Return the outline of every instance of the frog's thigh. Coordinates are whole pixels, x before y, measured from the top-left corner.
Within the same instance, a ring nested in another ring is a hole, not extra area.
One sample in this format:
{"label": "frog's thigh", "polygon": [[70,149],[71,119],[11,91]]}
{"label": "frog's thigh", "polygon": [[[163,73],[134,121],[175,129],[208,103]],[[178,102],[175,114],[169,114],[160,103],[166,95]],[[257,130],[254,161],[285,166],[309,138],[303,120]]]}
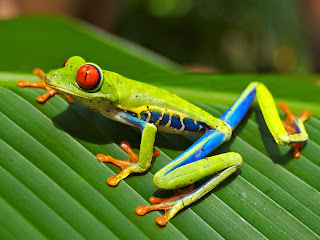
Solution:
{"label": "frog's thigh", "polygon": [[242,158],[240,154],[234,152],[230,152],[205,158],[195,162],[187,164],[175,169],[168,172],[161,170],[156,173],[153,179],[154,185],[160,189],[175,189],[183,187],[193,183],[205,177],[213,174],[216,172],[223,171],[218,174],[224,175],[224,171],[231,167],[236,169],[230,173],[230,171],[225,171],[229,173],[225,176],[220,176],[224,179],[228,177],[234,171],[241,166],[242,162]]}

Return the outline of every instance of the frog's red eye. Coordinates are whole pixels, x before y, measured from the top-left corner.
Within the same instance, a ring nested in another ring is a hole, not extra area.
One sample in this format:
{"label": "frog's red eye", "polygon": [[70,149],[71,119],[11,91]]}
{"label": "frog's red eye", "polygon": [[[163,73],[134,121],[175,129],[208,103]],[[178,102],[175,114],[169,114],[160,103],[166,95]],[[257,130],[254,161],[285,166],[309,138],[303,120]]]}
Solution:
{"label": "frog's red eye", "polygon": [[62,66],[63,67],[65,67],[66,64],[69,59],[69,58],[65,60]]}
{"label": "frog's red eye", "polygon": [[77,69],[76,79],[79,86],[84,89],[89,90],[93,90],[100,86],[102,82],[102,72],[100,68],[96,65],[94,64],[85,64],[81,66],[80,66],[78,70]]}

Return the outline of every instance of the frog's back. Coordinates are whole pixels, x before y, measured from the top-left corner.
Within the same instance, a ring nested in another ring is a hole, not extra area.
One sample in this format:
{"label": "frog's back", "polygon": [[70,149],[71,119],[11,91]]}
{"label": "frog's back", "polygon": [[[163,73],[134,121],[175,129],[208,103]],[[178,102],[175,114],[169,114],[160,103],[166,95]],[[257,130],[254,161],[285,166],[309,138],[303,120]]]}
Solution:
{"label": "frog's back", "polygon": [[154,124],[158,127],[159,130],[174,133],[202,132],[208,126],[212,125],[215,118],[211,115],[202,109],[183,99],[178,96],[163,89],[144,83],[129,79],[119,76],[116,85],[116,89],[118,97],[116,104],[117,107],[125,111],[133,116]]}

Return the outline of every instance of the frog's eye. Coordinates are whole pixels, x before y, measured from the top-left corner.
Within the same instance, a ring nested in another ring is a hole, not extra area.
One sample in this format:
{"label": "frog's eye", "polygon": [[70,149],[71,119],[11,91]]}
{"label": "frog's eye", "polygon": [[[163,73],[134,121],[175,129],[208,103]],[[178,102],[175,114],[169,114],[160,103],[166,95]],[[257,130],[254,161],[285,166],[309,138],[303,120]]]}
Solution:
{"label": "frog's eye", "polygon": [[65,67],[66,64],[69,59],[69,58],[65,60],[62,66],[63,67]]}
{"label": "frog's eye", "polygon": [[89,90],[94,90],[100,86],[102,82],[103,75],[101,69],[96,65],[91,63],[89,64],[85,64],[79,67],[78,71],[77,69],[76,79],[79,86],[84,89]]}

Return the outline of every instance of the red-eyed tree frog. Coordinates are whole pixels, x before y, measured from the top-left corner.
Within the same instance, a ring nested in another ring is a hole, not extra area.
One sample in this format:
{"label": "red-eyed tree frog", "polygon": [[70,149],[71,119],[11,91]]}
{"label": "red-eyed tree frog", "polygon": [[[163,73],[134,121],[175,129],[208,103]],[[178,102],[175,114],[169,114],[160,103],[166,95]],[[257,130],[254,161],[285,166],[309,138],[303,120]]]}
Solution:
{"label": "red-eyed tree frog", "polygon": [[[288,117],[285,121],[281,121],[273,98],[270,92],[262,83],[252,82],[226,112],[218,118],[172,93],[148,84],[129,79],[113,72],[103,70],[96,64],[87,62],[81,57],[75,56],[66,60],[62,68],[53,70],[46,74],[38,68],[33,72],[41,77],[42,81],[38,83],[23,81],[17,82],[20,87],[30,86],[46,88],[48,92],[36,100],[43,102],[58,92],[65,94],[70,103],[75,100],[92,110],[98,112],[111,119],[140,129],[142,133],[139,156],[134,153],[127,142],[122,142],[120,147],[127,152],[130,157],[128,161],[118,160],[100,153],[96,158],[101,162],[109,162],[121,167],[122,172],[107,179],[107,184],[115,186],[131,173],[140,173],[146,171],[151,165],[152,159],[159,155],[159,151],[153,150],[155,138],[157,131],[180,134],[195,133],[205,133],[202,137],[179,156],[154,175],[153,182],[157,188],[166,190],[177,189],[190,185],[186,190],[176,190],[174,196],[166,199],[151,197],[150,201],[153,205],[136,207],[136,214],[143,215],[152,210],[164,210],[165,214],[155,220],[160,225],[164,225],[182,209],[194,202],[209,192],[239,168],[242,163],[242,158],[239,153],[232,152],[206,157],[212,151],[224,142],[229,140],[233,130],[245,115],[254,99],[257,99],[266,123],[276,143],[282,145],[293,144],[294,150],[294,157],[298,158],[300,154],[299,150],[308,138],[304,123],[311,115],[309,111],[303,111],[300,116],[293,115],[284,103],[279,104]],[[197,189],[193,189],[193,183],[210,175],[214,176]]]}

